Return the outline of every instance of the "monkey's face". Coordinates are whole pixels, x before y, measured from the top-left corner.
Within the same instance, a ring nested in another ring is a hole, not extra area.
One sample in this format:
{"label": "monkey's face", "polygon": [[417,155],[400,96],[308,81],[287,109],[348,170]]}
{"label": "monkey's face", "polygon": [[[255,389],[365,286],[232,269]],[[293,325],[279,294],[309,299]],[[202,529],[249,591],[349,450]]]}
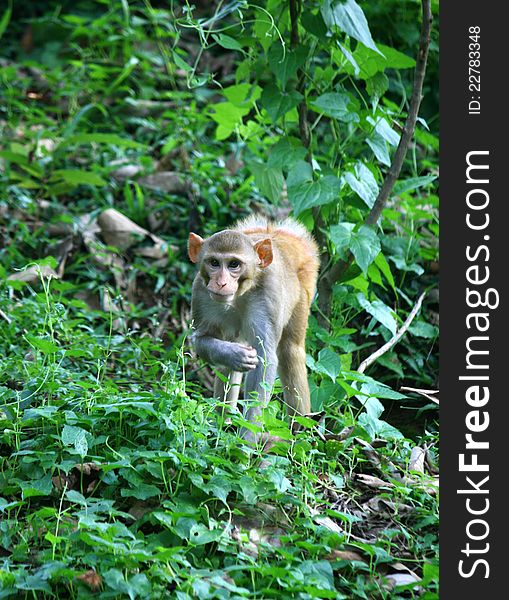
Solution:
{"label": "monkey's face", "polygon": [[226,230],[215,234],[206,240],[190,232],[188,247],[189,256],[192,262],[199,264],[201,277],[206,285],[210,296],[216,303],[231,304],[237,295],[242,295],[254,286],[260,271],[272,263],[272,247],[270,239],[263,239],[253,244],[251,239],[240,232],[230,230]]}
{"label": "monkey's face", "polygon": [[230,304],[234,300],[239,288],[239,281],[246,273],[246,265],[241,258],[232,256],[213,255],[205,258],[203,264],[202,275],[205,274],[205,281],[208,280],[207,289],[211,298],[217,302]]}

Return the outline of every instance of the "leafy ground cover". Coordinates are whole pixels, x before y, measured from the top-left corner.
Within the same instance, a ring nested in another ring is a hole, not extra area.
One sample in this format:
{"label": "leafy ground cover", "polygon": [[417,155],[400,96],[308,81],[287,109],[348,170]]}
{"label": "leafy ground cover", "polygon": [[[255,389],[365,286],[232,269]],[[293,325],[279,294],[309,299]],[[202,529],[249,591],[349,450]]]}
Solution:
{"label": "leafy ground cover", "polygon": [[[392,158],[406,115],[419,28],[419,5],[413,2],[338,3],[330,2],[195,3],[119,2],[53,2],[8,6],[0,21],[0,133],[0,598],[330,598],[438,598],[437,400],[438,318],[436,47],[432,37],[423,111],[408,158],[377,230],[364,225]],[[241,417],[220,418],[211,395],[211,369],[196,359],[188,341],[190,288],[194,271],[185,254],[189,229],[206,235],[255,210],[277,217],[292,213],[313,230],[323,250],[322,274],[351,254],[354,261],[327,290],[322,288],[311,315],[307,349],[314,414],[301,419],[298,433],[288,428],[278,389],[264,417],[264,429],[281,439],[267,454],[243,445],[236,434]],[[397,334],[423,291],[427,296],[401,340],[365,370],[362,361]]]}

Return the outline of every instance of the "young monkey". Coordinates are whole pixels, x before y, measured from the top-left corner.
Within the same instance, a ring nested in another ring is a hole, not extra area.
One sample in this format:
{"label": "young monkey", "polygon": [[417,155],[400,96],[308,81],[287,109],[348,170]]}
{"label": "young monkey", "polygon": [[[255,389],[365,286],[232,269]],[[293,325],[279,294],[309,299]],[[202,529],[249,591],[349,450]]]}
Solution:
{"label": "young monkey", "polygon": [[[235,409],[243,372],[247,373],[245,382],[246,420],[256,424],[263,409],[268,403],[277,372],[283,387],[284,399],[289,415],[310,413],[310,398],[306,369],[305,339],[310,305],[315,293],[319,261],[317,244],[304,226],[289,218],[280,223],[274,223],[261,216],[254,215],[237,223],[234,228],[218,232],[205,240],[194,233],[189,234],[188,251],[191,262],[198,264],[199,270],[194,280],[192,295],[193,341],[197,354],[208,362],[219,366],[224,374],[230,376],[227,387],[216,377],[214,395]],[[260,439],[245,428],[240,434],[245,440],[253,442]]]}

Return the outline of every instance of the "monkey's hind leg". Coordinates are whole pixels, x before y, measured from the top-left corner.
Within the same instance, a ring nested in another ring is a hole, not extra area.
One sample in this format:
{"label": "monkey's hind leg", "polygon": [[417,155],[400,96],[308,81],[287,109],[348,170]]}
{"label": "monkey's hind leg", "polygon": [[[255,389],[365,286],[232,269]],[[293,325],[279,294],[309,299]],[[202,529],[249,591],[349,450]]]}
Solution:
{"label": "monkey's hind leg", "polygon": [[279,369],[279,375],[283,388],[284,401],[289,416],[298,415],[305,415],[311,412],[309,387],[307,376],[305,343],[308,315],[308,303],[303,299],[296,307],[290,320],[283,333],[278,349]]}
{"label": "monkey's hind leg", "polygon": [[[230,406],[231,410],[237,410],[237,403],[242,381],[243,374],[241,372],[233,371],[221,370],[221,372],[224,376],[228,377],[227,381],[224,381],[216,375],[214,383],[214,397],[217,398],[222,405],[227,404]],[[224,405],[218,409],[223,413],[224,411]]]}

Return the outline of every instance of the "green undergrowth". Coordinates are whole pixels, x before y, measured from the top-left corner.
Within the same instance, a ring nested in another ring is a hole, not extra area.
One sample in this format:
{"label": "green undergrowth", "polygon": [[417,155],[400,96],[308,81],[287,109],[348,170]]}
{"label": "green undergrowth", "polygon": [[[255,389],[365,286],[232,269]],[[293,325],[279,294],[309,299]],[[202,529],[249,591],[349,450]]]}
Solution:
{"label": "green undergrowth", "polygon": [[[0,304],[3,314],[0,369],[1,435],[0,509],[1,597],[85,598],[101,592],[101,597],[165,598],[172,592],[175,598],[402,598],[419,593],[406,584],[407,592],[394,592],[386,577],[401,563],[424,578],[427,586],[436,580],[436,500],[420,477],[405,482],[412,443],[399,435],[374,451],[368,425],[362,426],[351,411],[346,410],[334,430],[350,427],[344,438],[327,436],[323,424],[304,418],[302,431],[292,434],[275,401],[265,418],[264,429],[282,439],[267,456],[243,444],[196,385],[186,383],[186,348],[168,348],[141,332],[113,332],[113,315],[91,310],[75,297],[72,285],[44,278],[44,288],[23,290],[12,303],[12,289],[3,288]],[[377,516],[363,511],[362,504],[376,497],[383,509]],[[375,451],[381,462],[377,470],[369,459]],[[372,488],[369,476],[380,478]]]}

